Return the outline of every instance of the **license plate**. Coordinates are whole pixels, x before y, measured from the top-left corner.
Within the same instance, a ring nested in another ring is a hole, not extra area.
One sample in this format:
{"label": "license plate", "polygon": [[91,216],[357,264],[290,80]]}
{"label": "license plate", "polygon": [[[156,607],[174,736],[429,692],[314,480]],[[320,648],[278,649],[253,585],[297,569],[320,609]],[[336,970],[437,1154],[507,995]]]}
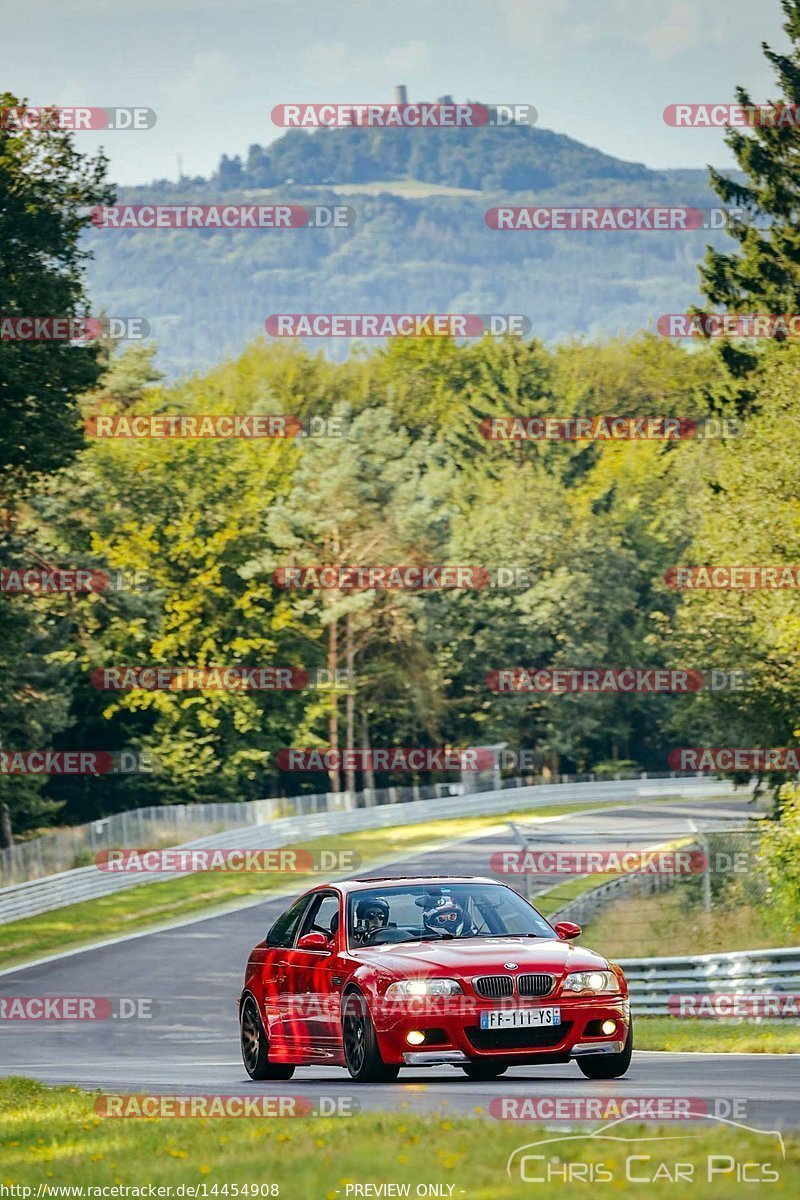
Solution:
{"label": "license plate", "polygon": [[485,1011],[480,1014],[480,1029],[526,1028],[530,1027],[555,1026],[561,1023],[561,1008],[545,1007],[526,1009],[508,1009]]}

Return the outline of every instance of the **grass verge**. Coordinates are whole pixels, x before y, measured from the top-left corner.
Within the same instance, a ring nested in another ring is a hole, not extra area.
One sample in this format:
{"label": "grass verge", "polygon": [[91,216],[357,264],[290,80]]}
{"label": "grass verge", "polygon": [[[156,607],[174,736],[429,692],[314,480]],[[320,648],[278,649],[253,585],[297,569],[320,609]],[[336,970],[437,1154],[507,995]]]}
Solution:
{"label": "grass verge", "polygon": [[728,1020],[687,1018],[635,1017],[635,1044],[637,1049],[682,1052],[779,1053],[800,1053],[800,1025],[789,1020],[767,1023],[733,1019]]}
{"label": "grass verge", "polygon": [[[524,1122],[490,1121],[480,1134],[475,1118],[375,1113],[346,1118],[250,1119],[103,1119],[95,1113],[95,1096],[70,1088],[50,1089],[26,1079],[0,1080],[0,1185],[31,1188],[30,1196],[47,1196],[46,1186],[118,1187],[185,1186],[182,1195],[209,1196],[275,1195],[285,1200],[344,1200],[357,1194],[467,1196],[472,1200],[503,1200],[520,1195],[519,1166],[511,1179],[505,1172],[510,1153],[537,1140],[558,1138],[557,1132]],[[627,1140],[571,1139],[529,1150],[547,1157],[527,1164],[528,1183],[554,1169],[553,1182],[537,1183],[537,1197],[585,1197],[586,1183],[602,1167],[615,1195],[641,1196],[644,1179],[650,1200],[676,1196],[674,1175],[678,1162],[696,1187],[695,1195],[725,1200],[742,1195],[735,1164],[750,1163],[750,1175],[768,1168],[777,1173],[776,1192],[796,1196],[800,1187],[800,1139],[790,1134],[782,1141],[775,1135],[704,1122],[691,1126],[617,1126],[612,1133]],[[485,1115],[486,1085],[476,1085],[476,1112]],[[564,1183],[564,1169],[573,1163],[584,1180]],[[629,1165],[637,1182],[626,1181],[626,1159],[645,1155]],[[267,1191],[245,1193],[243,1185],[267,1185]],[[376,1190],[382,1184],[400,1185],[402,1190]],[[418,1191],[421,1185],[436,1185],[440,1191]],[[642,1141],[660,1134],[666,1141]],[[709,1184],[709,1168],[717,1171]]]}
{"label": "grass verge", "polygon": [[[148,928],[261,895],[265,898],[282,890],[298,892],[320,879],[319,875],[278,872],[252,873],[209,872],[171,878],[65,907],[0,926],[0,963],[5,967],[21,964],[32,959]],[[424,853],[452,840],[472,837],[510,821],[561,815],[586,809],[586,805],[573,804],[505,814],[445,819],[416,825],[367,830],[323,838],[296,844],[312,850],[347,848],[358,853],[365,868],[408,855]]]}
{"label": "grass verge", "polygon": [[695,888],[689,883],[679,883],[674,888],[646,898],[633,897],[612,903],[584,926],[583,939],[594,949],[615,959],[713,953],[797,945],[797,930],[791,928],[765,903],[760,905],[737,903],[705,912]]}

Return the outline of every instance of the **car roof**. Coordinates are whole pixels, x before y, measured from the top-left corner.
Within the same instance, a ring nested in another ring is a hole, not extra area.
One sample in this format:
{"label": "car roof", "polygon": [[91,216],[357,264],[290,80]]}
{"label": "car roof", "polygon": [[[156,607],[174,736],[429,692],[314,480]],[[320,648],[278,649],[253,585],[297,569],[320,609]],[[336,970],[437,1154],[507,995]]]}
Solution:
{"label": "car roof", "polygon": [[390,885],[394,887],[459,884],[468,884],[472,883],[504,885],[497,880],[485,877],[445,875],[418,875],[406,877],[375,877],[370,879],[362,878],[349,879],[325,886],[334,886],[347,893],[374,889],[387,890]]}

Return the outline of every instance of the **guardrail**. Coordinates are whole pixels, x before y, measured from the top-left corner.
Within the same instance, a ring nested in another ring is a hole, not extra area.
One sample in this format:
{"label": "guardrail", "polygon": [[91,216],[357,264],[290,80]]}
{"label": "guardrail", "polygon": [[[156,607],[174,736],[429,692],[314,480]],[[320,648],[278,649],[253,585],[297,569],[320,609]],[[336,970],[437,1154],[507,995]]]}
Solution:
{"label": "guardrail", "polygon": [[[617,901],[634,895],[638,898],[648,897],[653,894],[673,888],[679,880],[677,876],[664,873],[658,874],[645,874],[629,872],[590,889],[548,913],[548,919],[552,923],[558,920],[570,920],[582,925],[594,918],[608,905]],[[554,890],[554,885],[550,884],[544,891],[549,892]],[[535,894],[530,897],[535,903],[536,898]]]}
{"label": "guardrail", "polygon": [[[641,832],[621,836],[610,831],[593,831],[584,829],[569,833],[569,851],[582,850],[601,854],[604,843],[618,855],[623,853],[646,854],[660,850],[685,851],[695,846],[705,857],[705,867],[702,871],[704,910],[712,911],[712,840],[717,851],[721,849],[715,839],[757,838],[759,825],[765,818],[763,813],[743,815],[738,813],[712,816],[711,821],[703,819],[701,826],[687,814],[683,819],[683,828],[669,829],[660,825],[655,844],[643,846]],[[559,903],[559,883],[536,884],[536,875],[526,877],[528,899],[534,901],[544,895],[558,906],[547,910],[549,920],[569,920],[584,925],[616,901],[630,898],[643,899],[685,883],[687,875],[679,871],[650,871],[632,866],[612,879],[590,886],[592,874],[584,872],[568,873],[567,890],[577,878],[587,885],[576,895]],[[563,849],[563,834],[546,827],[529,826],[511,821],[509,827],[515,840],[524,852],[558,852]],[[597,865],[596,874],[603,875],[602,865]]]}
{"label": "guardrail", "polygon": [[[63,872],[92,863],[99,850],[108,849],[176,846],[232,828],[261,824],[278,817],[436,798],[517,787],[597,781],[595,774],[556,777],[532,776],[501,779],[499,769],[488,772],[463,772],[461,781],[387,788],[357,793],[304,793],[296,796],[267,798],[252,801],[163,805],[127,810],[81,824],[57,829],[0,850],[0,889]],[[614,779],[676,778],[675,772],[652,775],[630,772],[615,775]]]}
{"label": "guardrail", "polygon": [[219,831],[263,822],[278,814],[281,801],[272,798],[253,801],[151,806],[123,811],[82,824],[58,829],[0,850],[0,887],[26,882],[72,869],[92,861],[97,852],[104,849],[162,846],[185,843],[189,838],[205,836]]}
{"label": "guardrail", "polygon": [[[220,832],[187,843],[183,846],[255,849],[274,849],[328,835],[409,824],[450,817],[497,814],[571,803],[598,804],[676,796],[681,799],[732,795],[731,783],[700,776],[688,779],[638,779],[576,784],[545,784],[529,787],[515,787],[434,799],[400,801],[396,789],[388,789],[386,802],[369,805],[375,798],[331,794],[328,799],[341,804],[359,800],[368,807],[355,807],[274,819],[264,823]],[[112,874],[93,865],[0,889],[0,924],[118,892],[127,888],[175,878],[175,874]]]}
{"label": "guardrail", "polygon": [[[619,959],[628,980],[634,1016],[683,1016],[701,1015],[704,1008],[710,1017],[747,1015],[750,1020],[798,1019],[800,1015],[800,947],[751,950],[680,957],[629,959]],[[697,1014],[697,1005],[685,1002],[689,997],[714,997]],[[741,1005],[738,1013],[731,997],[739,997]],[[684,997],[685,1009],[681,1014],[681,997]]]}

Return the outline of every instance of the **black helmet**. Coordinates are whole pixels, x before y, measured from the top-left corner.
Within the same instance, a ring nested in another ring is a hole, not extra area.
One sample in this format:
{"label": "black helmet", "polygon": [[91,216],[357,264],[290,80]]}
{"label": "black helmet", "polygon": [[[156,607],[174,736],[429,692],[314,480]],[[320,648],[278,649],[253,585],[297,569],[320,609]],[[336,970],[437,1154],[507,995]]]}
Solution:
{"label": "black helmet", "polygon": [[367,896],[357,902],[355,911],[357,927],[361,927],[366,932],[370,933],[380,928],[388,926],[390,909],[388,901],[384,897],[378,896]]}

